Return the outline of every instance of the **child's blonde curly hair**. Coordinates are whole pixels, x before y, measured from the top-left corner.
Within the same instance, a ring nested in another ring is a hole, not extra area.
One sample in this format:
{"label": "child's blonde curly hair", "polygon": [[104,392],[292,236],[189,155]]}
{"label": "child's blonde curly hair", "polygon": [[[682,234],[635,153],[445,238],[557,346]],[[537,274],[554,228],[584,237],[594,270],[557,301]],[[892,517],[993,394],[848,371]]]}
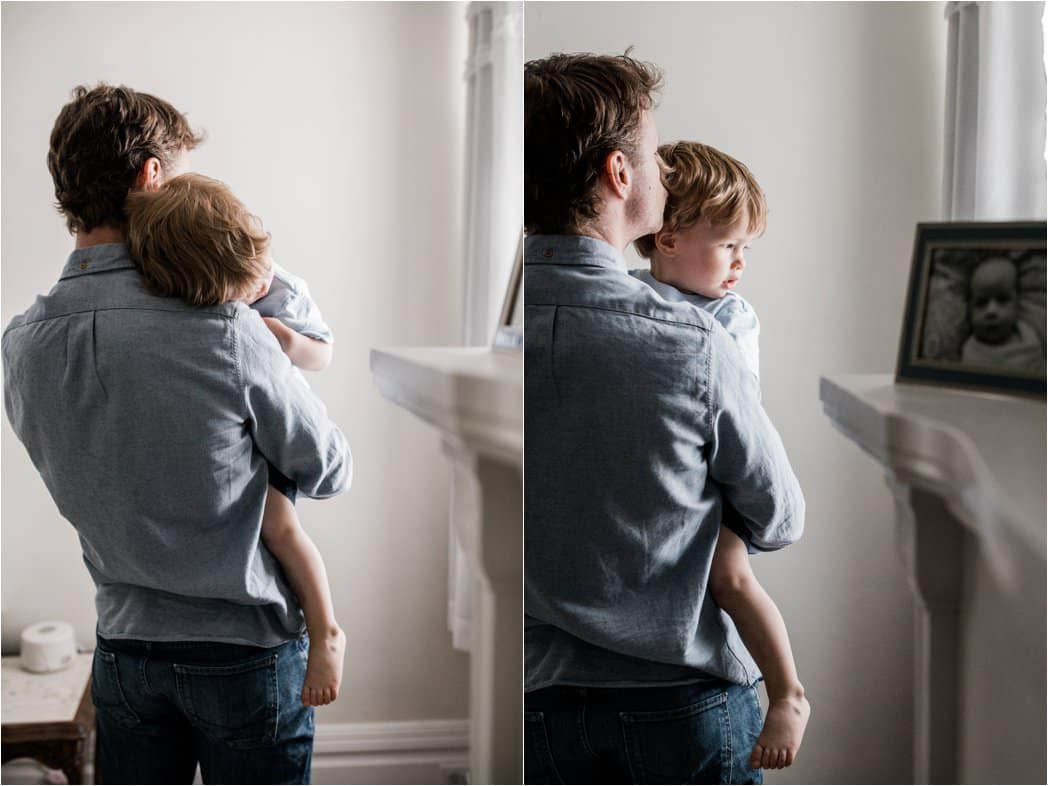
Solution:
{"label": "child's blonde curly hair", "polygon": [[[664,215],[663,233],[683,230],[704,221],[712,226],[727,226],[733,224],[745,214],[749,217],[749,231],[756,234],[763,233],[767,222],[767,202],[764,194],[750,170],[739,161],[708,145],[689,141],[682,141],[660,145],[658,152],[665,165],[662,178],[668,194]],[[634,241],[637,252],[649,259],[655,251],[655,234],[649,234]]]}

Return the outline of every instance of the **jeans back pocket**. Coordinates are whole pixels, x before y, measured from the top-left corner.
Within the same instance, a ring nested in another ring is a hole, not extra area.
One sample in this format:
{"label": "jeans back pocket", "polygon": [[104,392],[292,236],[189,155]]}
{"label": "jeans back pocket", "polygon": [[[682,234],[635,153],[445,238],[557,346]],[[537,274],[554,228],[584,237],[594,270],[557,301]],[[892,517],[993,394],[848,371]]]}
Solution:
{"label": "jeans back pocket", "polygon": [[121,726],[130,729],[139,725],[140,719],[128,703],[120,679],[116,654],[96,648],[92,665],[92,679],[91,684],[92,700],[98,712],[107,714]]}
{"label": "jeans back pocket", "polygon": [[635,783],[723,783],[722,775],[730,772],[731,753],[730,732],[726,692],[720,692],[688,705],[666,710],[619,713],[632,775]]}
{"label": "jeans back pocket", "polygon": [[210,738],[224,743],[233,748],[246,749],[271,745],[276,738],[279,709],[277,663],[279,657],[275,654],[241,663],[229,665],[205,665],[173,664],[178,694],[184,709],[194,725]]}
{"label": "jeans back pocket", "polygon": [[524,755],[525,784],[560,784],[565,783],[556,766],[549,740],[544,713],[535,711],[524,711],[525,722]]}

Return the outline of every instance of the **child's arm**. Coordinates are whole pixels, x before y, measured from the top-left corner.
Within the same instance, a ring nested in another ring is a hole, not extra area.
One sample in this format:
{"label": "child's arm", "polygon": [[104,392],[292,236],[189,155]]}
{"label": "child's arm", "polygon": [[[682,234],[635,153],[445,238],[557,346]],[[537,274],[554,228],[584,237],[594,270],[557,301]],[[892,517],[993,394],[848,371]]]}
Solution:
{"label": "child's arm", "polygon": [[327,342],[314,339],[297,332],[283,323],[280,319],[273,317],[263,317],[264,322],[278,340],[283,350],[294,365],[305,370],[318,371],[325,369],[330,363],[332,356],[332,345]]}
{"label": "child's arm", "polygon": [[293,505],[286,496],[270,486],[267,491],[261,534],[263,542],[280,564],[302,607],[310,640],[310,645],[305,682],[302,692],[302,700],[305,705],[317,705],[329,703],[337,698],[341,677],[346,638],[335,619],[326,570],[319,550],[300,525]]}
{"label": "child's arm", "polygon": [[810,709],[802,684],[799,680],[784,621],[777,607],[753,574],[744,542],[731,529],[721,526],[710,574],[709,589],[718,606],[732,618],[745,645],[760,668],[765,680],[770,704],[764,728],[751,756],[751,767],[778,768],[791,765],[802,740]]}

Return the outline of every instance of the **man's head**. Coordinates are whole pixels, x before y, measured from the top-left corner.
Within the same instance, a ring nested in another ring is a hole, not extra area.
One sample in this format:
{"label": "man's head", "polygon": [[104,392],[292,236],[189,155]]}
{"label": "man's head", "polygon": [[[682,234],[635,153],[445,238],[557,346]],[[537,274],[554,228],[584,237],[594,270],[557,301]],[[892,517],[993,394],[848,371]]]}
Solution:
{"label": "man's head", "polygon": [[1009,338],[1018,317],[1018,272],[1014,263],[1005,257],[991,256],[978,263],[972,270],[970,282],[970,297],[969,302],[972,331],[977,338],[988,344],[1001,344]]}
{"label": "man's head", "polygon": [[640,254],[651,260],[653,275],[660,280],[684,290],[713,298],[720,298],[736,286],[745,265],[744,250],[765,230],[767,218],[766,198],[755,178],[744,164],[714,148],[697,142],[682,141],[661,146],[658,152],[668,167],[664,179],[669,195],[665,207],[663,227],[657,232],[640,238],[634,243]]}
{"label": "man's head", "polygon": [[153,96],[124,87],[101,84],[91,89],[81,86],[74,89],[72,100],[62,108],[52,130],[47,161],[54,182],[57,206],[66,218],[70,232],[88,232],[99,227],[123,228],[125,222],[124,201],[129,191],[151,178],[155,184],[178,171],[182,155],[202,142],[203,136],[193,132],[184,116],[168,103]]}
{"label": "man's head", "polygon": [[657,134],[652,114],[653,96],[662,81],[658,68],[625,55],[557,54],[525,64],[524,80],[525,118],[525,227],[529,234],[579,234],[597,222],[613,201],[632,238],[655,230],[660,224],[665,192],[658,177]]}
{"label": "man's head", "polygon": [[261,223],[222,182],[193,173],[173,177],[157,191],[137,190],[127,195],[128,243],[131,256],[141,272],[149,292],[162,297],[178,297],[193,305],[213,305],[233,300],[252,302],[267,293],[273,275],[272,262],[268,254],[270,235],[263,230]]}

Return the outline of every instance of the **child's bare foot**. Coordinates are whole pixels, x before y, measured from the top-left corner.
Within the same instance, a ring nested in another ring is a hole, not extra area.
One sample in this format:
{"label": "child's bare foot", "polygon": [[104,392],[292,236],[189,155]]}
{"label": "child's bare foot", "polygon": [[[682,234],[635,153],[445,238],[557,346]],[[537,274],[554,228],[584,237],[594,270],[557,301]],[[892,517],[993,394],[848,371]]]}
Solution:
{"label": "child's bare foot", "polygon": [[801,695],[771,701],[768,710],[762,731],[750,756],[750,766],[754,769],[780,769],[792,765],[801,744],[810,713],[810,704],[801,692]]}
{"label": "child's bare foot", "polygon": [[340,628],[334,627],[326,637],[311,638],[304,684],[301,695],[303,706],[319,706],[329,704],[337,698],[342,679],[343,663],[346,645],[346,635]]}

